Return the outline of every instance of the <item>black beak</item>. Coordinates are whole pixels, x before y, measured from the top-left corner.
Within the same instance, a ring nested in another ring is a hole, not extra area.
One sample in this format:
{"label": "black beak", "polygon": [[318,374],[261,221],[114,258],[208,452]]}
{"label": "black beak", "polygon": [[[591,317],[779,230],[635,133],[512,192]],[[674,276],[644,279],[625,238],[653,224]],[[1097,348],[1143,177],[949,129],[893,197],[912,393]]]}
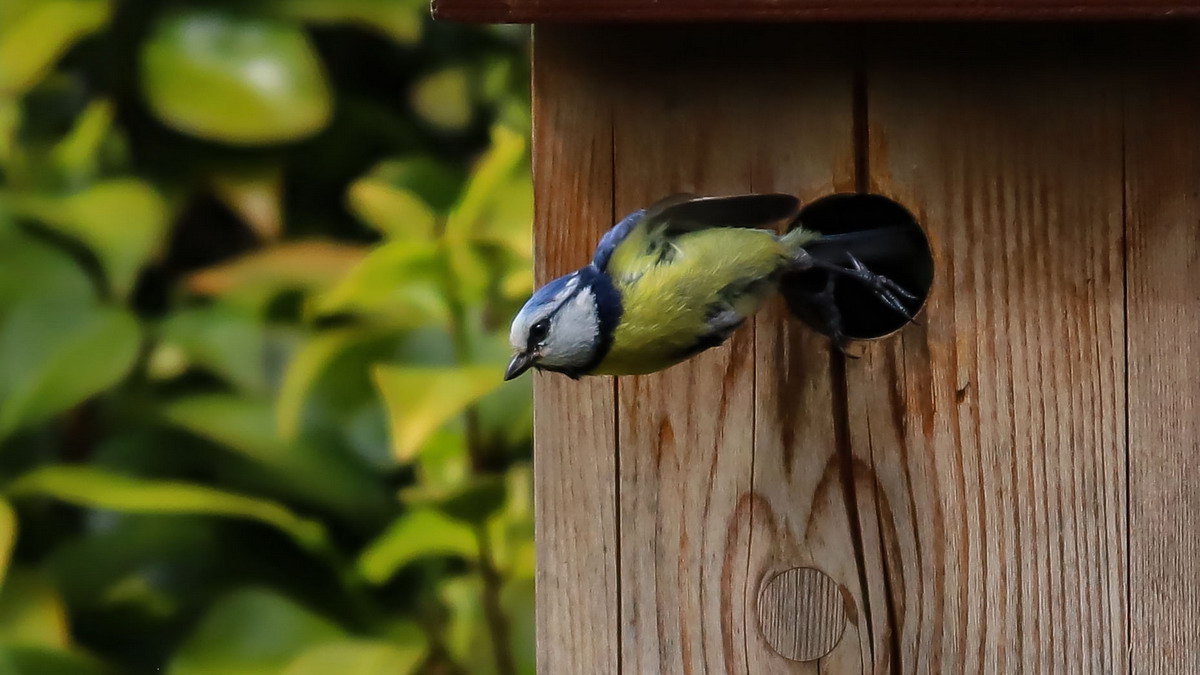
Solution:
{"label": "black beak", "polygon": [[533,365],[534,359],[531,355],[524,353],[518,353],[511,360],[506,370],[504,377],[505,381],[511,380],[521,375]]}

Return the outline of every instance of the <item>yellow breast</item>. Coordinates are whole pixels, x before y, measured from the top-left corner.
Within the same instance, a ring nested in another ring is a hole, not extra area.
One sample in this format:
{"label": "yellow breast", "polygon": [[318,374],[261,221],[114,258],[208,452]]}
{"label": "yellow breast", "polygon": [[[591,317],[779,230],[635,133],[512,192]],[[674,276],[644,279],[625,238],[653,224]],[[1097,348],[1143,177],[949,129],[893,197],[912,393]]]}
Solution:
{"label": "yellow breast", "polygon": [[[749,229],[713,228],[680,235],[674,241],[675,248],[668,262],[646,261],[647,256],[610,267],[609,271],[622,298],[623,312],[614,336],[612,348],[595,372],[602,374],[636,374],[653,372],[677,363],[688,356],[688,352],[708,330],[714,304],[723,301],[723,291],[744,281],[771,279],[789,259],[789,250],[768,231]],[[775,284],[762,284],[755,293],[734,296],[732,306],[742,316],[753,314],[773,289]]]}

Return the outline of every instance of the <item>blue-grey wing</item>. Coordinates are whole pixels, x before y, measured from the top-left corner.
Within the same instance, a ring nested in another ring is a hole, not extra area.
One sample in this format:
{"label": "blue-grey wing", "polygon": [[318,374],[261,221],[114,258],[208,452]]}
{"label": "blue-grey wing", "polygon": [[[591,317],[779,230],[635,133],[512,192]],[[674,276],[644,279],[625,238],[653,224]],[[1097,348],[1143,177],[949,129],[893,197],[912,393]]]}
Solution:
{"label": "blue-grey wing", "polygon": [[596,248],[592,262],[594,266],[601,270],[605,270],[612,255],[621,242],[625,240],[643,218],[647,210],[643,209],[628,215],[607,232],[601,239]]}
{"label": "blue-grey wing", "polygon": [[601,270],[605,270],[614,252],[638,228],[647,228],[647,236],[640,241],[650,249],[662,248],[666,240],[686,232],[715,227],[763,228],[772,226],[781,221],[794,219],[801,205],[796,197],[784,194],[749,194],[729,196],[697,196],[690,194],[675,194],[660,200],[651,206],[633,213],[626,217],[603,236],[594,255],[593,264]]}

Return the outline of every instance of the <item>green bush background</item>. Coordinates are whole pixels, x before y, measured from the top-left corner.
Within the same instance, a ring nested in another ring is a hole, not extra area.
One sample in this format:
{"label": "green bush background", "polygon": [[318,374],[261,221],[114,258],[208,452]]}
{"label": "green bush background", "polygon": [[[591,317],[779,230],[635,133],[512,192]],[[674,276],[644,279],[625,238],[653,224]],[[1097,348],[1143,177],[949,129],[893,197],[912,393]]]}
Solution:
{"label": "green bush background", "polygon": [[534,548],[531,506],[529,379],[503,384],[506,322],[531,287],[526,34],[522,28],[434,25],[425,0],[0,0],[0,674],[165,673],[180,675],[467,673],[532,673]]}

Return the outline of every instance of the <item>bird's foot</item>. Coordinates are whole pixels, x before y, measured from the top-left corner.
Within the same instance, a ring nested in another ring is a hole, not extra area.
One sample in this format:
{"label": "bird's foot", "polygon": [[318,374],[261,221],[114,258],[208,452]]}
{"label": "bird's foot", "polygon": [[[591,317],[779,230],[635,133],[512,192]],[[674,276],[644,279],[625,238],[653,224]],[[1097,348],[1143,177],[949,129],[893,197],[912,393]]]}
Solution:
{"label": "bird's foot", "polygon": [[809,303],[815,309],[822,324],[823,331],[829,338],[833,347],[849,358],[859,358],[859,356],[851,353],[847,349],[850,339],[843,331],[841,313],[836,304],[834,297],[835,277],[831,273],[827,278],[824,287],[819,291],[807,293]]}
{"label": "bird's foot", "polygon": [[835,275],[853,279],[864,286],[885,305],[905,317],[909,322],[916,323],[913,313],[906,307],[901,298],[911,301],[918,300],[917,296],[905,289],[888,277],[872,272],[855,256],[847,252],[846,256],[850,263],[849,267],[823,261],[818,261],[815,265],[829,272],[831,282]]}

